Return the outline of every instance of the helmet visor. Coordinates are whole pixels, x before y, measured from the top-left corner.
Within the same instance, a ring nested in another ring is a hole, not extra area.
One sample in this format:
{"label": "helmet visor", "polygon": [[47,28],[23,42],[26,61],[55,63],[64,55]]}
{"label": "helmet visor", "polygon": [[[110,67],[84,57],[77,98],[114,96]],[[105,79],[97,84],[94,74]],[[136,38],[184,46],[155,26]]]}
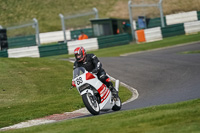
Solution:
{"label": "helmet visor", "polygon": [[75,54],[75,56],[78,60],[79,59],[82,57],[81,54]]}

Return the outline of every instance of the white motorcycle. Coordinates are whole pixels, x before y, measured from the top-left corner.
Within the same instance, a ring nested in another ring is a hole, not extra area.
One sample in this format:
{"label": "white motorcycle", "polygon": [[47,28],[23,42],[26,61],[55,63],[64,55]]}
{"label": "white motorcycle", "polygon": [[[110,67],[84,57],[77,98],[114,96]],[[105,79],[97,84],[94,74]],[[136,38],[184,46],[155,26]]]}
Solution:
{"label": "white motorcycle", "polygon": [[[96,75],[89,72],[83,67],[79,67],[75,69],[74,68],[73,75],[72,85],[77,88],[78,91],[82,97],[83,102],[89,112],[94,115],[98,115],[100,112],[101,111],[107,111],[111,109],[114,111],[116,111],[120,110],[122,105],[119,96],[118,98],[114,98],[111,91],[100,81]],[[116,80],[115,87],[118,92],[119,84],[119,80]]]}

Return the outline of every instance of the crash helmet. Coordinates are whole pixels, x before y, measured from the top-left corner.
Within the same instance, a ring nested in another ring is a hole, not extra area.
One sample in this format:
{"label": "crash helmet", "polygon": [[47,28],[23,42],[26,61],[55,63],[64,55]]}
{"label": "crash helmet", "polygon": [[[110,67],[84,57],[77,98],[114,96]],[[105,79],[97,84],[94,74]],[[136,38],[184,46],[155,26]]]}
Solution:
{"label": "crash helmet", "polygon": [[86,56],[86,50],[82,47],[78,47],[74,50],[74,54],[77,61],[80,62],[84,60]]}

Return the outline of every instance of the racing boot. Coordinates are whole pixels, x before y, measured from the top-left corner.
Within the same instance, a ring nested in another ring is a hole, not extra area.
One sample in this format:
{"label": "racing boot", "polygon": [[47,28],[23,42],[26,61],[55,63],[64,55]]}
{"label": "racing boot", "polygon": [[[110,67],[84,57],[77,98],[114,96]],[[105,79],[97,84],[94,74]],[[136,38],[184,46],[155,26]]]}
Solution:
{"label": "racing boot", "polygon": [[112,86],[114,85],[110,85],[109,88],[112,93],[114,97],[114,98],[118,98],[118,94],[117,90]]}

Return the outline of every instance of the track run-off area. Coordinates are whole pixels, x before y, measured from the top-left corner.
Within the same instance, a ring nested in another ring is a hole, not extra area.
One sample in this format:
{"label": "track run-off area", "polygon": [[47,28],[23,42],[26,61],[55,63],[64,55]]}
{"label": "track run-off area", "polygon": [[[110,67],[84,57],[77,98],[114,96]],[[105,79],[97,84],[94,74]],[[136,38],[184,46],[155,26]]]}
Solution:
{"label": "track run-off area", "polygon": [[[188,51],[194,51],[200,49],[200,42],[190,43],[190,44],[174,46],[160,49],[156,49],[142,52],[128,54],[118,57],[102,57],[98,59],[103,63],[103,67],[107,73],[116,79],[119,79],[122,84],[127,85],[129,89],[132,89],[133,97],[128,101],[123,104],[122,110],[129,110],[147,107],[158,105],[174,103],[194,99],[200,98],[200,68],[200,54],[183,54],[183,52]],[[27,127],[64,120],[86,116],[91,116],[86,109],[82,109],[73,112],[69,112],[62,114],[58,114],[39,119],[21,123],[8,127],[4,128],[0,130],[6,130]]]}

